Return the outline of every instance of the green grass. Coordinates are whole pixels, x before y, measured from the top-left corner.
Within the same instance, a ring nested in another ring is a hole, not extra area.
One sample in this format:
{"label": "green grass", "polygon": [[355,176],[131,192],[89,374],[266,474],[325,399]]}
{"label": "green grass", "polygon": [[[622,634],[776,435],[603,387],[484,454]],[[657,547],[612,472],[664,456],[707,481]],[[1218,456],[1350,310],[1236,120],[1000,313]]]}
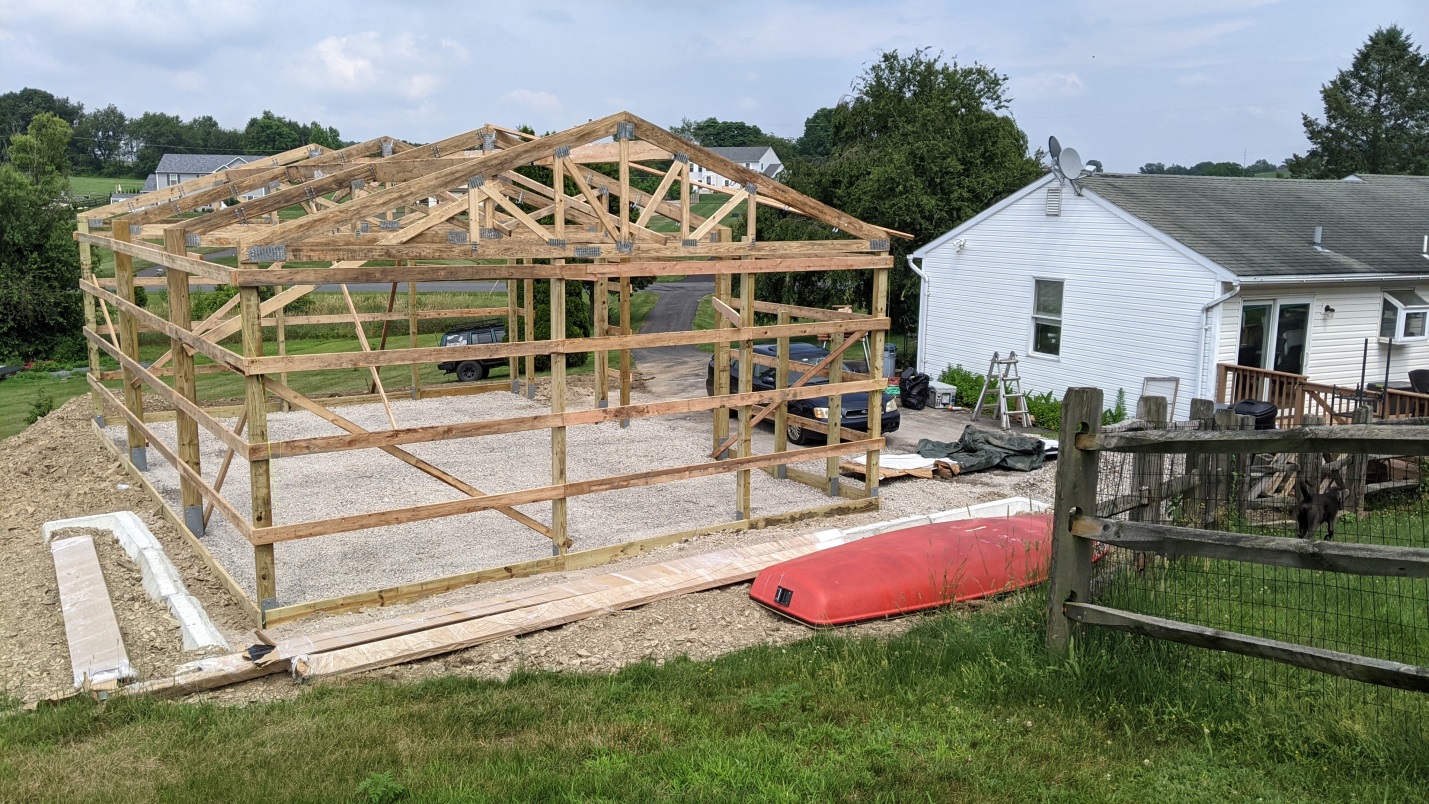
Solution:
{"label": "green grass", "polygon": [[69,183],[69,191],[72,196],[103,196],[107,200],[108,196],[115,192],[116,186],[122,185],[125,192],[139,192],[142,188],[144,181],[139,179],[81,176],[71,176]]}
{"label": "green grass", "polygon": [[[692,195],[691,213],[701,217],[708,217],[714,214],[728,199],[728,195],[717,193]],[[654,215],[649,222],[648,228],[654,231],[667,233],[679,231],[679,222],[666,218],[661,215]],[[677,204],[679,199],[675,199]]]}
{"label": "green grass", "polygon": [[22,431],[28,424],[26,418],[36,400],[48,396],[56,409],[72,398],[87,391],[88,387],[83,377],[55,378],[44,372],[22,372],[0,382],[0,440]]}
{"label": "green grass", "polygon": [[415,684],[369,681],[317,686],[292,701],[236,707],[120,699],[98,706],[83,701],[0,719],[0,800],[234,800],[261,790],[266,801],[363,800],[357,793],[383,787],[406,800],[857,801],[1420,801],[1429,778],[1429,754],[1418,723],[1399,731],[1367,719],[1351,694],[1310,700],[1290,690],[1251,695],[1234,685],[1208,682],[1203,652],[1191,653],[1116,634],[1069,663],[1050,663],[1042,650],[1042,595],[1031,592],[1004,608],[929,618],[901,637],[885,642],[824,632],[789,647],[757,647],[709,661],[635,665],[611,676],[522,672],[504,683],[445,677]]}

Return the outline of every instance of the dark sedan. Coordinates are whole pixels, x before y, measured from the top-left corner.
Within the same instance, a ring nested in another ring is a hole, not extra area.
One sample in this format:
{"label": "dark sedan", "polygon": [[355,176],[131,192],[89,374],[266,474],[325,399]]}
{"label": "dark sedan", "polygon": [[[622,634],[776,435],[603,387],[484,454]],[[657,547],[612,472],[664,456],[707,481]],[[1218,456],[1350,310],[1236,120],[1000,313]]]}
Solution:
{"label": "dark sedan", "polygon": [[[868,430],[868,393],[844,394],[841,399],[842,413],[840,423],[842,428],[864,432]],[[813,345],[802,343],[791,343],[789,347],[790,373],[787,384],[791,384],[801,377],[799,365],[813,366],[828,356],[829,351]],[[791,400],[788,404],[788,413],[801,417],[822,421],[829,419],[829,397]],[[884,393],[881,419],[883,433],[896,431],[900,424],[900,415],[895,394]],[[776,385],[776,370],[773,366],[755,365],[752,383],[754,391],[773,390]],[[786,428],[788,441],[802,445],[814,440],[822,440],[821,434],[812,432],[791,421]],[[774,343],[754,346],[754,354],[772,358],[778,357],[777,347]],[[731,391],[738,391],[739,361],[731,360]],[[707,373],[707,393],[714,396],[714,361],[711,357]],[[844,361],[844,370],[867,374],[867,364]],[[812,377],[806,385],[828,384],[828,377]]]}

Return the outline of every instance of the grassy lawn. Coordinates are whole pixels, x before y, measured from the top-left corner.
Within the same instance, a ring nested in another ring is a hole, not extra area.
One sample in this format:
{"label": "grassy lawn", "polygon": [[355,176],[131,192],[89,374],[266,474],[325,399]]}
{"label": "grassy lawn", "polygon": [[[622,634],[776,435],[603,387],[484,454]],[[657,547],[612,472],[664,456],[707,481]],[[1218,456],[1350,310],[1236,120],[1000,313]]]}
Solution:
{"label": "grassy lawn", "polygon": [[[708,217],[714,214],[728,199],[728,195],[717,193],[708,193],[704,194],[693,194],[691,209],[693,214],[702,217]],[[661,215],[654,215],[649,222],[648,228],[654,231],[663,232],[679,232],[679,222],[666,218]],[[674,201],[678,204],[678,197]]]}
{"label": "grassy lawn", "polygon": [[0,440],[19,432],[28,426],[27,417],[39,400],[48,398],[56,409],[72,398],[87,391],[89,387],[83,377],[56,378],[42,372],[22,372],[0,382]]}
{"label": "grassy lawn", "polygon": [[144,181],[140,179],[104,177],[72,176],[69,183],[70,194],[74,196],[102,196],[106,198],[114,192],[117,186],[122,185],[125,192],[139,192],[142,188]]}
{"label": "grassy lawn", "polygon": [[1351,694],[1311,700],[1290,689],[1252,695],[1235,685],[1207,682],[1208,652],[1189,653],[1114,634],[1067,664],[1051,664],[1042,650],[1042,595],[1031,592],[1004,608],[932,617],[894,640],[851,639],[829,630],[786,648],[752,648],[711,661],[635,665],[613,675],[521,673],[504,683],[446,677],[415,684],[361,681],[319,686],[293,701],[233,707],[124,699],[99,706],[84,701],[0,719],[0,800],[231,800],[242,791],[262,790],[265,801],[676,800],[1312,801],[1420,801],[1429,779],[1429,752],[1423,739],[1367,720]]}

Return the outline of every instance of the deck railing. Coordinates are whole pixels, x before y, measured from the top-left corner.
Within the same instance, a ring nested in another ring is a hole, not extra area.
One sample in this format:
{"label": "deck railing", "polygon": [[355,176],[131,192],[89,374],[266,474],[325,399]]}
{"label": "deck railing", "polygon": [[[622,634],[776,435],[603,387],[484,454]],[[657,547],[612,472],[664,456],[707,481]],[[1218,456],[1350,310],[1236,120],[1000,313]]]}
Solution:
{"label": "deck railing", "polygon": [[1282,428],[1302,425],[1306,415],[1321,417],[1330,424],[1348,424],[1357,408],[1368,405],[1378,420],[1429,417],[1429,395],[1394,389],[1366,389],[1313,382],[1305,375],[1230,364],[1217,364],[1216,403],[1232,404],[1248,399],[1272,402],[1277,408],[1276,425]]}

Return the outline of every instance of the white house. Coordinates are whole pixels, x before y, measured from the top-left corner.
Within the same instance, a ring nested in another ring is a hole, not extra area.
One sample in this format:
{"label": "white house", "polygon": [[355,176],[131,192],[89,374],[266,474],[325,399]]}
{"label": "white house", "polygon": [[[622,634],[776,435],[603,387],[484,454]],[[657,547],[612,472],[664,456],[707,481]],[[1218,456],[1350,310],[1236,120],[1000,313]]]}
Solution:
{"label": "white house", "polygon": [[1310,382],[1347,386],[1385,380],[1387,360],[1391,387],[1404,385],[1409,370],[1429,367],[1429,260],[1424,254],[1429,228],[1429,177],[1365,175],[1338,181],[1257,179],[1098,173],[1079,180],[1081,193],[1052,175],[1046,175],[910,255],[922,281],[918,368],[935,377],[950,364],[985,373],[993,352],[1018,352],[1024,389],[1061,395],[1068,386],[1098,386],[1110,405],[1121,388],[1133,410],[1145,377],[1179,377],[1176,417],[1187,418],[1190,399],[1217,397],[1218,363],[1308,376]]}
{"label": "white house", "polygon": [[[176,154],[166,153],[161,158],[153,176],[155,180],[152,189],[146,181],[145,191],[167,187],[223,170],[256,162],[266,158],[261,156],[220,154]],[[260,187],[242,196],[242,200],[249,200],[265,195],[266,189]]]}
{"label": "white house", "polygon": [[[750,147],[712,147],[708,149],[718,155],[772,178],[776,178],[783,168],[782,163],[773,148],[768,146],[754,146]],[[727,178],[704,166],[690,162],[691,181],[700,182],[720,189],[741,187],[742,183]],[[698,191],[710,192],[708,188],[695,187]]]}

